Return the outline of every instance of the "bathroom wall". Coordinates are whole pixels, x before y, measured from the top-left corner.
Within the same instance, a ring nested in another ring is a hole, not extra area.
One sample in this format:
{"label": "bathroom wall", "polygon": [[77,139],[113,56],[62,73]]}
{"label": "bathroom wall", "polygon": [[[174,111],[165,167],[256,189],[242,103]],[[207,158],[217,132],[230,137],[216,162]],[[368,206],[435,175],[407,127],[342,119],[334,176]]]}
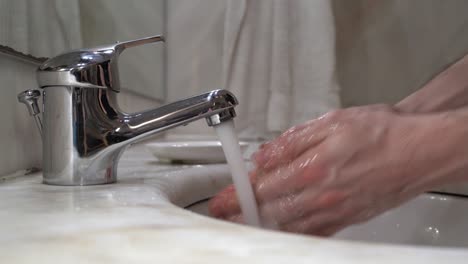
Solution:
{"label": "bathroom wall", "polygon": [[465,13],[468,8],[468,1],[462,0],[441,1],[437,0],[384,0],[380,1],[366,0],[343,1],[339,0],[332,0],[337,32],[337,68],[341,89],[342,102],[345,106],[387,102],[394,103],[422,86],[436,74],[461,57],[468,53],[468,18]]}
{"label": "bathroom wall", "polygon": [[[33,120],[29,115],[25,106],[17,102],[17,94],[22,91],[28,89],[37,89],[35,73],[37,66],[30,63],[11,56],[0,53],[0,85],[2,93],[0,99],[0,176],[9,174],[32,167],[41,168],[41,157],[42,145],[39,134]],[[134,111],[151,108],[160,105],[158,101],[134,94],[122,92],[119,96],[119,101],[123,109],[129,111]]]}
{"label": "bathroom wall", "polygon": [[41,147],[40,137],[34,122],[30,117],[24,105],[20,105],[17,100],[17,94],[22,91],[28,89],[33,89],[37,87],[35,77],[35,72],[36,66],[24,61],[0,53],[0,83],[2,94],[0,97],[0,156],[0,175],[10,174],[21,169],[36,167],[40,167]]}
{"label": "bathroom wall", "polygon": [[[432,0],[399,1],[389,0],[378,1],[358,0],[351,2],[332,0],[337,30],[337,67],[344,106],[357,105],[380,102],[395,102],[418,88],[435,74],[457,58],[468,51],[468,19],[462,11],[468,9],[468,2],[463,0],[444,1]],[[119,99],[125,111],[136,111],[155,107],[163,102],[163,96],[168,102],[193,95],[198,92],[221,88],[222,54],[226,0],[169,0],[167,4],[167,15],[166,31],[167,35],[166,49],[167,61],[166,78],[167,94],[164,88],[155,94],[150,95],[143,93],[122,93]],[[34,70],[36,66],[9,56],[0,54],[0,82],[3,87],[3,94],[0,98],[1,121],[0,134],[0,175],[14,172],[21,169],[40,166],[41,143],[34,124],[23,105],[17,103],[16,96],[18,92],[36,87]],[[200,134],[212,131],[200,121],[175,130],[174,136]],[[151,27],[147,27],[144,32],[148,34],[152,32]],[[81,5],[86,5],[87,1],[82,1]],[[140,36],[135,31],[133,36]],[[102,5],[108,2],[100,1]]]}
{"label": "bathroom wall", "polygon": [[[136,39],[148,36],[159,35],[164,35],[165,27],[165,0],[139,0],[136,5],[135,2],[126,0],[80,0],[79,4],[81,15],[81,29],[83,46],[90,47],[121,41]],[[165,61],[164,49],[166,45],[163,43],[155,43],[129,49],[123,52],[119,61],[121,84],[122,90],[130,91],[134,94],[138,94],[144,97],[154,99],[161,102],[165,99],[165,80],[164,59]]]}
{"label": "bathroom wall", "polygon": [[[227,0],[169,0],[167,4],[167,85],[167,100],[172,101],[191,96],[202,92],[221,88],[223,36],[224,32],[224,11]],[[183,127],[177,128],[170,133],[170,137],[183,137],[187,135],[201,137],[214,137],[213,129],[207,127],[203,119]]]}
{"label": "bathroom wall", "polygon": [[[335,19],[336,31],[336,42],[337,70],[343,106],[362,105],[376,103],[394,103],[418,89],[437,73],[468,52],[468,18],[465,13],[468,8],[468,1],[462,0],[445,1],[433,0],[384,0],[380,1],[366,0],[347,1],[331,0]],[[196,0],[192,1],[172,0],[168,4],[168,75],[167,80],[168,98],[172,100],[190,95],[197,90],[208,90],[221,87],[221,66],[226,0]],[[176,131],[181,134],[188,133],[199,134],[208,132],[202,121]]]}
{"label": "bathroom wall", "polygon": [[[0,52],[0,83],[3,93],[0,97],[0,161],[0,176],[9,174],[33,167],[40,168],[42,145],[39,134],[33,120],[28,114],[25,106],[17,102],[17,93],[27,89],[37,89],[35,71],[37,66],[28,62]],[[123,40],[164,33],[164,0],[156,1],[142,1],[137,5],[122,0],[118,1],[83,1],[79,2],[81,14],[81,32],[82,36],[77,36],[80,32],[73,31],[78,40],[68,44],[75,46],[68,47],[44,46],[50,49],[50,54],[56,54],[68,49],[84,46],[88,47],[94,45],[113,42],[118,39]],[[161,105],[165,99],[164,70],[164,56],[163,43],[127,51],[121,58],[122,70],[121,68],[122,91],[117,98],[123,111],[131,112],[140,111],[153,108]],[[5,33],[1,36],[6,38],[6,32],[12,35],[22,28],[18,23],[13,26],[10,22],[17,22],[17,17],[10,17],[3,12],[1,17],[3,22],[0,33]],[[35,56],[51,56],[42,52],[36,51]],[[15,42],[14,47],[19,43],[34,48],[26,39],[27,43]],[[72,26],[80,20],[69,21]],[[26,50],[20,49],[24,52],[32,52],[34,49]],[[25,15],[22,19],[28,21],[29,17]],[[61,6],[63,12],[67,6]],[[41,40],[46,40],[43,34]]]}

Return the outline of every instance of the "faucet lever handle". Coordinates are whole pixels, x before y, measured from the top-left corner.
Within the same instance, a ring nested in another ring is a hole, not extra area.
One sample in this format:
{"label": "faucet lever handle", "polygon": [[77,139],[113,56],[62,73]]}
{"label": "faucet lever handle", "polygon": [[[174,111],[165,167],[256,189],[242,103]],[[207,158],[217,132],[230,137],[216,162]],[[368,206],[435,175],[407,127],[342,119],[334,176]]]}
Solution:
{"label": "faucet lever handle", "polygon": [[118,68],[118,57],[125,49],[146,44],[164,41],[164,36],[157,35],[139,39],[115,43],[110,45],[100,46],[92,48],[70,51],[52,58],[43,63],[38,69],[37,74],[38,83],[41,88],[56,86],[67,86],[87,88],[109,88],[116,92],[120,91],[119,75]]}
{"label": "faucet lever handle", "polygon": [[120,42],[116,42],[114,48],[118,53],[120,53],[124,50],[128,48],[130,48],[156,42],[163,42],[165,41],[164,37],[160,35],[155,35],[157,36],[152,36],[133,40]]}

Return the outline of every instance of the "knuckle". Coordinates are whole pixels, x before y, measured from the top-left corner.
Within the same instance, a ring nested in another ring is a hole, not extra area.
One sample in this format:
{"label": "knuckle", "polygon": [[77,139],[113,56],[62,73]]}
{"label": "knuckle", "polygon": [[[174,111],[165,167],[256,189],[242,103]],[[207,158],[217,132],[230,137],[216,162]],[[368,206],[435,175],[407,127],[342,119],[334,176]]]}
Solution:
{"label": "knuckle", "polygon": [[335,121],[340,118],[344,115],[345,110],[341,109],[337,109],[329,112],[322,116],[321,119],[332,122]]}
{"label": "knuckle", "polygon": [[394,112],[395,110],[392,106],[387,104],[381,103],[379,104],[377,104],[374,106],[376,110],[388,112]]}
{"label": "knuckle", "polygon": [[287,216],[292,219],[297,218],[304,216],[305,211],[304,208],[304,204],[301,203],[299,198],[298,195],[294,194],[290,194],[286,196],[279,202],[278,206],[280,211]]}

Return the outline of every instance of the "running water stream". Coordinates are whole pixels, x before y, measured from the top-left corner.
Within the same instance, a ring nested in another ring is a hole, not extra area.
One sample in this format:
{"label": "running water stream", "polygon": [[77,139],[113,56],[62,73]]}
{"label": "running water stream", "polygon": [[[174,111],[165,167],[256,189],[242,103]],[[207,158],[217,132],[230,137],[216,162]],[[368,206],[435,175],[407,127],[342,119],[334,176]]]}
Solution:
{"label": "running water stream", "polygon": [[242,156],[237,135],[234,129],[234,124],[233,119],[222,123],[214,127],[221,143],[232,175],[232,178],[243,215],[245,223],[252,226],[260,227],[261,223],[259,218],[257,205],[252,187],[248,175],[247,168]]}

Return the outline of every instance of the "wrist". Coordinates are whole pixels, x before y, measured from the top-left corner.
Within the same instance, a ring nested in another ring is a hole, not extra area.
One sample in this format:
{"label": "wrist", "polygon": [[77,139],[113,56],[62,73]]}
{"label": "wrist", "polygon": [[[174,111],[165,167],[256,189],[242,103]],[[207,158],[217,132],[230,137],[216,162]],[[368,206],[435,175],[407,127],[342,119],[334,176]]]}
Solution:
{"label": "wrist", "polygon": [[422,87],[421,89],[405,98],[396,104],[395,107],[399,112],[414,113],[423,113],[447,111],[457,109],[463,107],[468,106],[468,75],[466,74],[468,71],[468,55],[467,55],[439,74]]}
{"label": "wrist", "polygon": [[468,180],[466,171],[468,171],[468,114],[460,112],[453,112],[447,112],[434,114],[413,116],[415,119],[416,138],[412,144],[417,153],[412,153],[412,158],[418,167],[419,175],[414,175],[420,179],[418,183],[419,187],[424,190],[432,189],[446,184],[462,182]]}

